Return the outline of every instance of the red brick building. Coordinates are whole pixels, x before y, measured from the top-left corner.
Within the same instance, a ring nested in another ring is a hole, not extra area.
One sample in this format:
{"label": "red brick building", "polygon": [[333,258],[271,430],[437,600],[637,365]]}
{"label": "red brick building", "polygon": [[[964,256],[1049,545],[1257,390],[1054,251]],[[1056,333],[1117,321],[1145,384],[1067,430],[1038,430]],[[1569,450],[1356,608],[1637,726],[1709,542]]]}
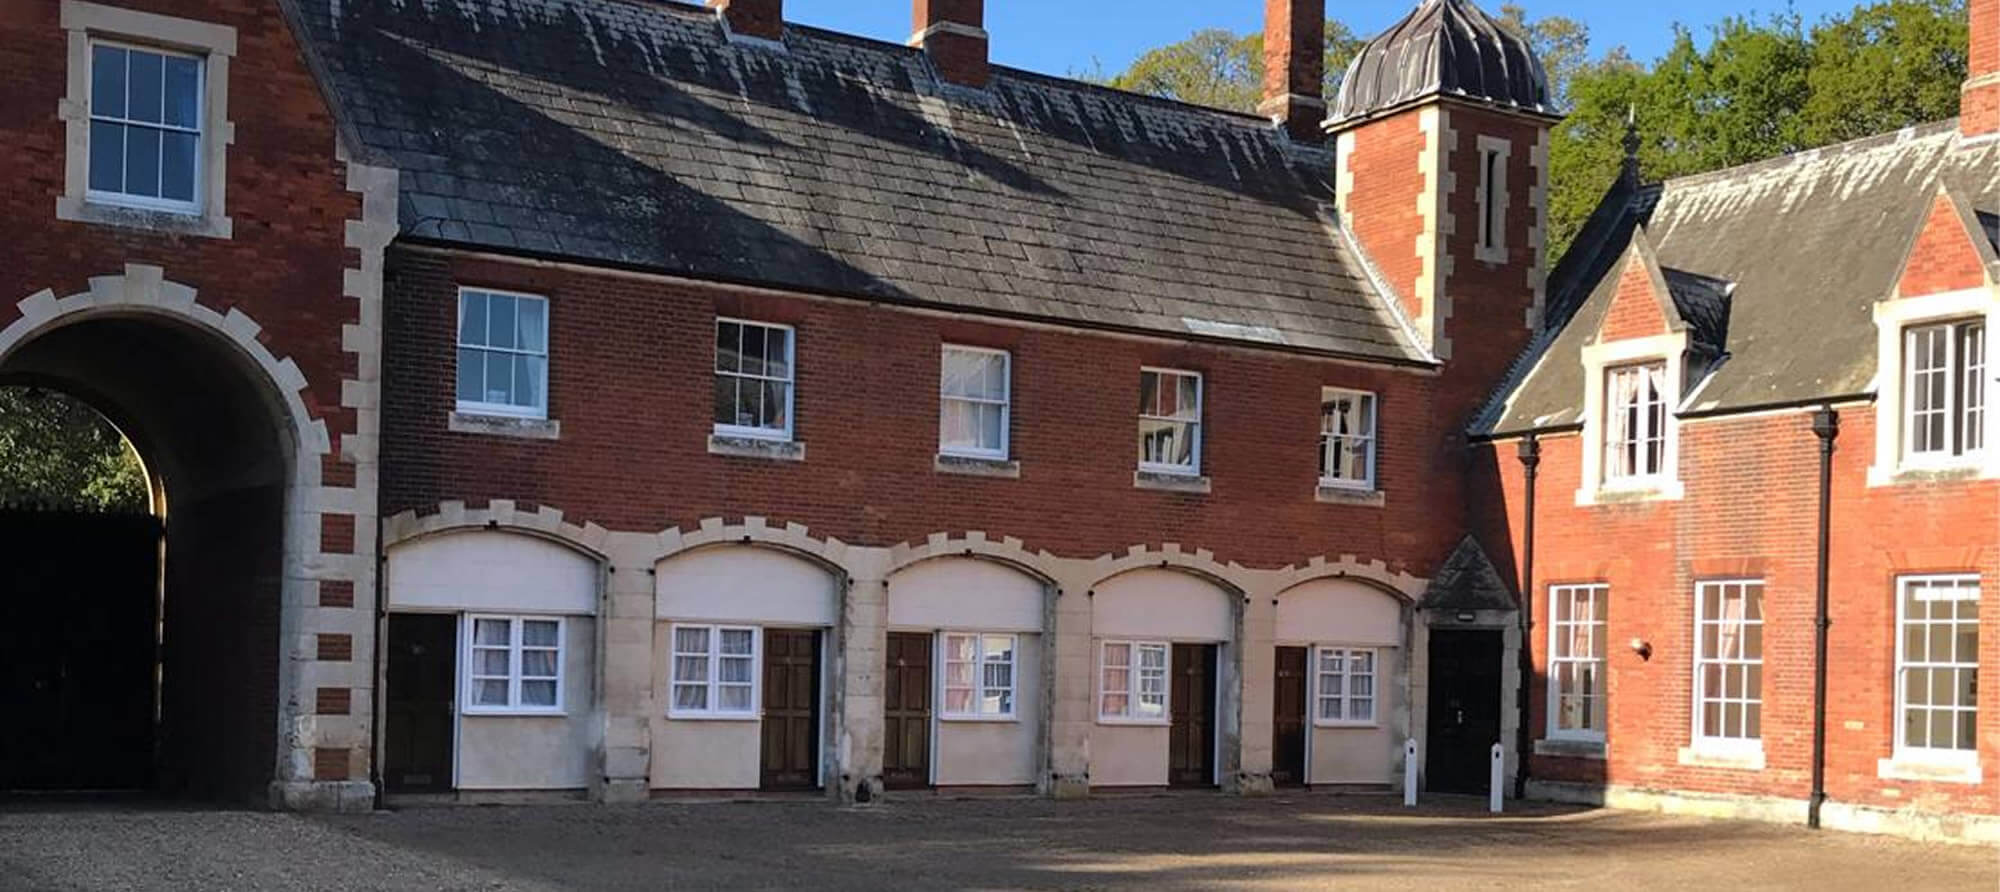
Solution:
{"label": "red brick building", "polygon": [[[1382,786],[1399,777],[1412,738],[1432,790],[1484,791],[1491,744],[1544,795],[1685,801],[1709,793],[1780,810],[1799,800],[1809,726],[1816,446],[1799,407],[1838,407],[1834,517],[1908,516],[1909,545],[1835,535],[1834,725],[1827,789],[1856,824],[1912,802],[1927,814],[1988,813],[1978,790],[1884,749],[1880,773],[1858,753],[1885,740],[1897,603],[1853,582],[1875,578],[1928,604],[1976,604],[1982,528],[1958,495],[1982,474],[1963,424],[1944,424],[1957,460],[1919,472],[1865,450],[1873,407],[1904,411],[1870,376],[1901,338],[1865,335],[1993,297],[1994,148],[1983,118],[1694,180],[1616,186],[1575,252],[1542,268],[1550,109],[1542,70],[1524,44],[1464,0],[1426,2],[1357,58],[1332,109],[1319,97],[1319,1],[1271,0],[1264,117],[1235,115],[990,65],[980,2],[916,2],[907,47],[784,23],[780,0],[398,3],[54,0],[0,24],[0,60],[33,95],[0,121],[22,172],[5,190],[18,258],[0,276],[25,298],[0,319],[0,382],[59,387],[98,405],[145,454],[166,523],[153,731],[102,758],[144,760],[162,788],[303,807],[358,807],[379,796],[565,794],[624,801],[694,789],[817,789],[855,801],[910,787],[1023,787],[1063,796],[1128,786]],[[1698,622],[1742,637],[1753,579],[1768,602],[1769,657],[1703,658],[1761,687],[1697,700],[1688,646]],[[1809,202],[1820,245],[1872,226],[1896,230],[1842,261],[1742,237]],[[1840,350],[1816,351],[1785,320],[1822,298],[1843,308]],[[1730,753],[1707,754],[1686,735],[1690,703],[1728,709]],[[1516,439],[1542,449],[1534,541]],[[14,785],[92,785],[83,757]],[[42,682],[36,704],[51,716],[85,689]],[[1696,618],[1691,605],[1725,579],[1730,612]],[[1966,90],[1971,110],[1994,77],[1989,46]],[[1959,326],[1937,343],[1982,352],[1980,329]],[[1593,643],[1550,660],[1551,628]],[[1991,2],[1975,4],[1975,42],[1996,33]],[[1652,662],[1609,651],[1629,637],[1654,645]],[[1548,617],[1555,596],[1597,612]]]}

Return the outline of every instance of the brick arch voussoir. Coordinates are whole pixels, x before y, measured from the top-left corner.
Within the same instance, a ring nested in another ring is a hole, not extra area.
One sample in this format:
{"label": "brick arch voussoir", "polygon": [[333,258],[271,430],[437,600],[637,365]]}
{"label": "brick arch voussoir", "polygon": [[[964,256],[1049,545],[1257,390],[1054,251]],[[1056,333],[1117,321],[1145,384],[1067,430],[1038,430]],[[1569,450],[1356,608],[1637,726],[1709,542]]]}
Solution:
{"label": "brick arch voussoir", "polygon": [[544,505],[531,512],[518,509],[513,500],[492,500],[484,508],[471,508],[461,501],[444,501],[432,512],[406,511],[383,520],[382,546],[385,550],[422,538],[464,531],[491,530],[528,535],[557,542],[601,562],[609,560],[608,530],[594,523],[575,524],[566,520],[561,510]]}

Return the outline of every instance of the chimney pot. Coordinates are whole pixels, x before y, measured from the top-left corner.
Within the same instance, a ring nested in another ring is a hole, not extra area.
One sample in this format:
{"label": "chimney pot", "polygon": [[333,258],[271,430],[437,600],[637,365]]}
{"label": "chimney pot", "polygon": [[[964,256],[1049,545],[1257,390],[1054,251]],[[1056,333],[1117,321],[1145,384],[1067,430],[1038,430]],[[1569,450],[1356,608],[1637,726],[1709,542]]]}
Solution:
{"label": "chimney pot", "polygon": [[1968,76],[1963,88],[1961,100],[1960,125],[1962,134],[1969,137],[2000,135],[2000,0],[1970,0],[1968,5],[1969,21],[1969,41]]}
{"label": "chimney pot", "polygon": [[783,0],[707,0],[707,5],[718,10],[731,33],[775,41],[781,39],[783,26]]}
{"label": "chimney pot", "polygon": [[1297,141],[1315,143],[1324,140],[1320,125],[1327,113],[1323,94],[1325,23],[1325,0],[1266,0],[1264,51],[1265,74],[1263,96],[1257,111],[1273,120]]}
{"label": "chimney pot", "polygon": [[985,88],[990,76],[988,35],[983,26],[983,0],[913,0],[913,33],[908,44],[923,48],[945,81],[975,88]]}

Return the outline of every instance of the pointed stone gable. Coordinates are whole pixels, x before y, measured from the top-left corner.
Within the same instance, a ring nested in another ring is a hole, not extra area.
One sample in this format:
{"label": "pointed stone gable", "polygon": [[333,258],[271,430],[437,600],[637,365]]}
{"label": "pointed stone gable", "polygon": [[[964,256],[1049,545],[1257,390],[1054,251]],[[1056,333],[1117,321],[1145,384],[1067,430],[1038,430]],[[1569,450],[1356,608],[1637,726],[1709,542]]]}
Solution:
{"label": "pointed stone gable", "polygon": [[1895,297],[1912,297],[1979,287],[1994,282],[1994,248],[1976,219],[1960,199],[1948,189],[1940,187],[1916,234],[1898,280]]}
{"label": "pointed stone gable", "polygon": [[1500,574],[1477,541],[1468,534],[1460,542],[1433,577],[1417,608],[1423,610],[1514,610],[1517,606],[1512,587]]}
{"label": "pointed stone gable", "polygon": [[1667,334],[1678,329],[1679,315],[1673,310],[1672,297],[1662,272],[1656,261],[1649,237],[1642,228],[1635,231],[1622,261],[1616,292],[1599,329],[1597,341],[1603,343]]}

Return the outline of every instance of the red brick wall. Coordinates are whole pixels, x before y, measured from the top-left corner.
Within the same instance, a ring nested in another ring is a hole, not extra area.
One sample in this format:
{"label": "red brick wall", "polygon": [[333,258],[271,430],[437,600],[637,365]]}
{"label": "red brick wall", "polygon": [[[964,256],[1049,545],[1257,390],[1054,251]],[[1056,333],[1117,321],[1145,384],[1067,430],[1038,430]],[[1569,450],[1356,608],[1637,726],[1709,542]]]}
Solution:
{"label": "red brick wall", "polygon": [[[1968,81],[2000,77],[2000,0],[1972,0],[1969,4],[1969,36]],[[1961,104],[1961,131],[1967,135],[2000,134],[2000,82],[1986,82],[1965,92]]]}
{"label": "red brick wall", "polygon": [[[1444,332],[1450,342],[1449,379],[1459,383],[1452,408],[1459,418],[1466,418],[1484,400],[1524,349],[1529,335],[1528,314],[1536,299],[1529,273],[1537,261],[1536,248],[1530,245],[1530,233],[1536,222],[1532,190],[1541,175],[1534,165],[1534,145],[1545,124],[1454,104],[1447,106],[1447,123],[1456,141],[1448,158],[1455,188],[1444,203],[1453,224],[1445,249],[1451,263],[1439,265],[1451,306]],[[1502,139],[1509,144],[1505,180],[1507,199],[1503,233],[1506,250],[1505,262],[1484,261],[1477,256],[1480,213],[1478,196],[1482,175],[1478,141],[1481,136]]]}
{"label": "red brick wall", "polygon": [[1940,195],[1933,202],[1898,284],[1899,296],[1910,297],[1977,287],[1985,283],[1984,262],[1959,214],[1947,197]]}
{"label": "red brick wall", "polygon": [[[392,255],[385,375],[384,512],[433,510],[440,500],[504,498],[558,507],[572,520],[638,532],[692,526],[704,517],[764,516],[858,544],[887,545],[946,530],[1020,537],[1029,548],[1087,557],[1144,543],[1175,542],[1248,565],[1279,566],[1323,554],[1351,553],[1424,575],[1459,528],[1455,492],[1463,453],[1445,449],[1434,411],[1438,379],[1425,372],[1366,367],[1258,350],[1169,343],[942,317],[844,301],[804,299],[399,250]],[[562,424],[559,442],[447,432],[455,372],[452,332],[459,283],[544,293],[551,300],[551,416]],[[796,435],[807,447],[803,463],[710,455],[713,321],[718,313],[797,325]],[[1021,465],[1020,480],[977,478],[935,472],[940,342],[1000,347],[1013,352],[1012,453]],[[1137,387],[1141,364],[1195,369],[1206,375],[1203,471],[1212,478],[1212,494],[1188,495],[1135,489]],[[1316,502],[1318,407],[1322,385],[1362,388],[1382,394],[1382,448],[1378,467],[1386,508]]]}
{"label": "red brick wall", "polygon": [[1355,144],[1344,160],[1354,186],[1343,199],[1346,221],[1382,276],[1402,299],[1403,311],[1412,321],[1419,317],[1423,309],[1415,288],[1423,267],[1416,245],[1423,232],[1423,210],[1418,199],[1425,185],[1421,163],[1424,152],[1436,150],[1419,126],[1419,114],[1408,112],[1363,125],[1348,136]]}
{"label": "red brick wall", "polygon": [[1660,298],[1654,295],[1654,284],[1644,264],[1634,257],[1627,260],[1620,275],[1616,292],[1599,330],[1598,341],[1607,342],[1658,335],[1667,333],[1667,322],[1661,311]]}
{"label": "red brick wall", "polygon": [[[1534,756],[1530,769],[1536,778],[1610,783],[1644,788],[1804,797],[1809,792],[1818,447],[1804,412],[1685,423],[1680,431],[1685,499],[1578,507],[1573,503],[1580,476],[1580,437],[1565,435],[1545,439],[1537,505],[1533,706],[1532,730],[1538,739],[1546,732],[1547,586],[1569,582],[1608,582],[1608,761]],[[1882,780],[1876,760],[1892,755],[1894,737],[1895,576],[1902,574],[1979,570],[1990,583],[2000,565],[2000,488],[1978,481],[1867,487],[1865,478],[1874,453],[1873,407],[1842,409],[1833,494],[1827,787],[1833,800],[1871,805],[2000,812],[1991,787]],[[1757,576],[1765,581],[1763,736],[1767,766],[1762,772],[1681,766],[1677,753],[1691,738],[1693,587],[1698,580]],[[1522,471],[1510,443],[1490,446],[1476,463],[1486,510],[1480,528],[1490,550],[1519,561],[1523,510]],[[2000,752],[2000,696],[1980,695],[1982,761],[1989,767]],[[2000,659],[2000,635],[1984,634],[1980,662]],[[1634,637],[1652,644],[1651,660],[1643,660],[1626,645]]]}

